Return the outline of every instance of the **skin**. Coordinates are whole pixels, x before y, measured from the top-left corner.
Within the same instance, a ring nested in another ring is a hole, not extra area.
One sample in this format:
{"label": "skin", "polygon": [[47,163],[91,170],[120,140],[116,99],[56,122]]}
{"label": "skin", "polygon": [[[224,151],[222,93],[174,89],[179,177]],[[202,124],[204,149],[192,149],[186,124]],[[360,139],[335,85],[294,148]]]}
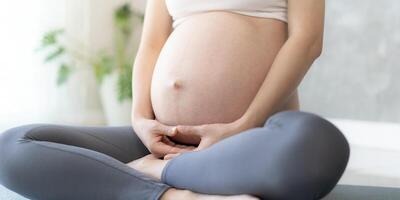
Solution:
{"label": "skin", "polygon": [[[288,0],[288,24],[270,19],[251,17],[224,12],[212,12],[196,16],[180,25],[173,33],[172,20],[167,11],[164,0],[148,0],[142,38],[134,65],[133,80],[133,94],[132,126],[137,134],[152,154],[127,164],[128,165],[158,179],[167,161],[185,151],[199,151],[212,145],[227,137],[237,134],[248,129],[261,126],[268,117],[281,110],[299,109],[296,89],[314,61],[321,54],[324,23],[324,0]],[[211,199],[230,198],[249,199],[254,198],[246,195],[232,197],[204,195],[182,190],[171,189],[164,193],[162,199]],[[193,38],[201,38],[209,40],[215,44],[214,35],[223,41],[215,45],[209,45],[202,40],[183,41],[198,48],[187,48],[179,47],[179,41],[184,39],[188,33]],[[212,18],[217,25],[220,18],[224,19],[225,25],[236,29],[223,36],[221,26],[206,26]],[[207,55],[207,52],[221,52],[220,46],[227,49],[218,56]],[[251,91],[242,95],[250,98],[233,98],[236,93],[242,94],[247,91]],[[193,56],[192,50],[198,50],[197,55],[203,59]],[[229,84],[223,82],[218,74],[223,75]],[[185,55],[181,59],[171,59],[179,55]],[[242,80],[241,84],[236,84],[231,80]],[[217,65],[207,70],[204,68],[213,64]],[[232,46],[232,41],[239,42],[238,46]],[[204,29],[213,34],[205,35]],[[264,54],[253,51],[262,49]],[[247,37],[239,37],[233,34],[240,34]],[[180,66],[176,60],[185,63]],[[241,51],[237,54],[229,54],[236,51]],[[193,74],[187,71],[195,70]],[[228,50],[236,47],[235,51]],[[230,107],[223,107],[228,103]],[[229,86],[234,89],[229,91]],[[222,106],[222,110],[217,109]],[[250,74],[247,78],[246,73]]]}

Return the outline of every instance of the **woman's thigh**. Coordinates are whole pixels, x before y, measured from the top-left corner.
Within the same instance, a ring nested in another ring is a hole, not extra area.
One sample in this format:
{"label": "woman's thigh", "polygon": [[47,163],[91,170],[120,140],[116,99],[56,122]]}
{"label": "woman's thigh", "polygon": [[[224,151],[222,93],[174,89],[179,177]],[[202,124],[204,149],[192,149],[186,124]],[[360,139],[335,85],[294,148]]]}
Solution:
{"label": "woman's thigh", "polygon": [[100,200],[115,199],[157,199],[169,186],[161,183],[124,164],[149,153],[130,127],[82,127],[45,124],[31,124],[10,129],[0,135],[0,183],[14,191],[32,199],[54,200],[83,199],[96,199]]}
{"label": "woman's thigh", "polygon": [[94,126],[73,126],[49,124],[31,124],[13,128],[5,132],[3,137],[9,137],[9,140],[12,140],[21,142],[26,141],[49,142],[73,146],[88,149],[108,155],[122,162],[126,163],[138,158],[142,157],[150,153],[135,133],[131,127],[127,126],[116,127]]}

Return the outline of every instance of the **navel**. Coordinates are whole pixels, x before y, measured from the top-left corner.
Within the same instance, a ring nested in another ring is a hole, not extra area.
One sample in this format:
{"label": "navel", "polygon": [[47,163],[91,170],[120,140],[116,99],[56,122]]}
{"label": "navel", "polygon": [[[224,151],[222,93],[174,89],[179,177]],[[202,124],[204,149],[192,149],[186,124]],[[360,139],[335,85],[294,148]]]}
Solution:
{"label": "navel", "polygon": [[174,80],[172,84],[174,89],[180,89],[182,86],[182,81],[180,80]]}

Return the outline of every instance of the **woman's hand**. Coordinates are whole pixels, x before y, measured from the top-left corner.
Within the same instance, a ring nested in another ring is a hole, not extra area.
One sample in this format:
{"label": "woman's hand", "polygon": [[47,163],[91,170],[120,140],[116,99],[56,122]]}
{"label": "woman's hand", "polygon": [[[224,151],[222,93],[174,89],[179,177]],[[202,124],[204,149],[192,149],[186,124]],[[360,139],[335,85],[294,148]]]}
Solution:
{"label": "woman's hand", "polygon": [[161,123],[156,120],[150,119],[136,119],[133,127],[136,133],[151,153],[158,158],[160,158],[168,154],[175,154],[190,151],[194,149],[193,147],[182,145],[177,145],[167,137],[172,136],[178,134],[176,127],[172,126],[168,126]]}
{"label": "woman's hand", "polygon": [[[189,135],[193,135],[200,136],[201,140],[197,148],[193,149],[193,151],[198,151],[206,148],[222,140],[223,139],[238,133],[244,130],[243,126],[240,126],[239,122],[235,122],[229,123],[220,123],[208,124],[193,126],[180,125],[176,126],[177,130],[179,134]],[[174,153],[164,156],[164,160],[170,159],[179,155],[181,153]]]}

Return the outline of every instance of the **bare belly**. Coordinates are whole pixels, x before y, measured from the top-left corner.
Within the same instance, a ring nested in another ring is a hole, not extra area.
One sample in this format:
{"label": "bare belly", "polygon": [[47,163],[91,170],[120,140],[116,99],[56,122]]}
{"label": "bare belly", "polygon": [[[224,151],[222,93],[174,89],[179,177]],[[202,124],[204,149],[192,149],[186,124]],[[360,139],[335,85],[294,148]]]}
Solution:
{"label": "bare belly", "polygon": [[[195,125],[213,123],[231,122],[241,117],[252,101],[265,78],[274,59],[287,37],[287,25],[283,22],[271,19],[259,18],[224,12],[211,12],[192,16],[173,31],[161,51],[154,70],[151,89],[151,100],[156,119],[163,123],[171,125]],[[197,143],[198,139],[191,137],[176,137],[175,140],[185,143]]]}

